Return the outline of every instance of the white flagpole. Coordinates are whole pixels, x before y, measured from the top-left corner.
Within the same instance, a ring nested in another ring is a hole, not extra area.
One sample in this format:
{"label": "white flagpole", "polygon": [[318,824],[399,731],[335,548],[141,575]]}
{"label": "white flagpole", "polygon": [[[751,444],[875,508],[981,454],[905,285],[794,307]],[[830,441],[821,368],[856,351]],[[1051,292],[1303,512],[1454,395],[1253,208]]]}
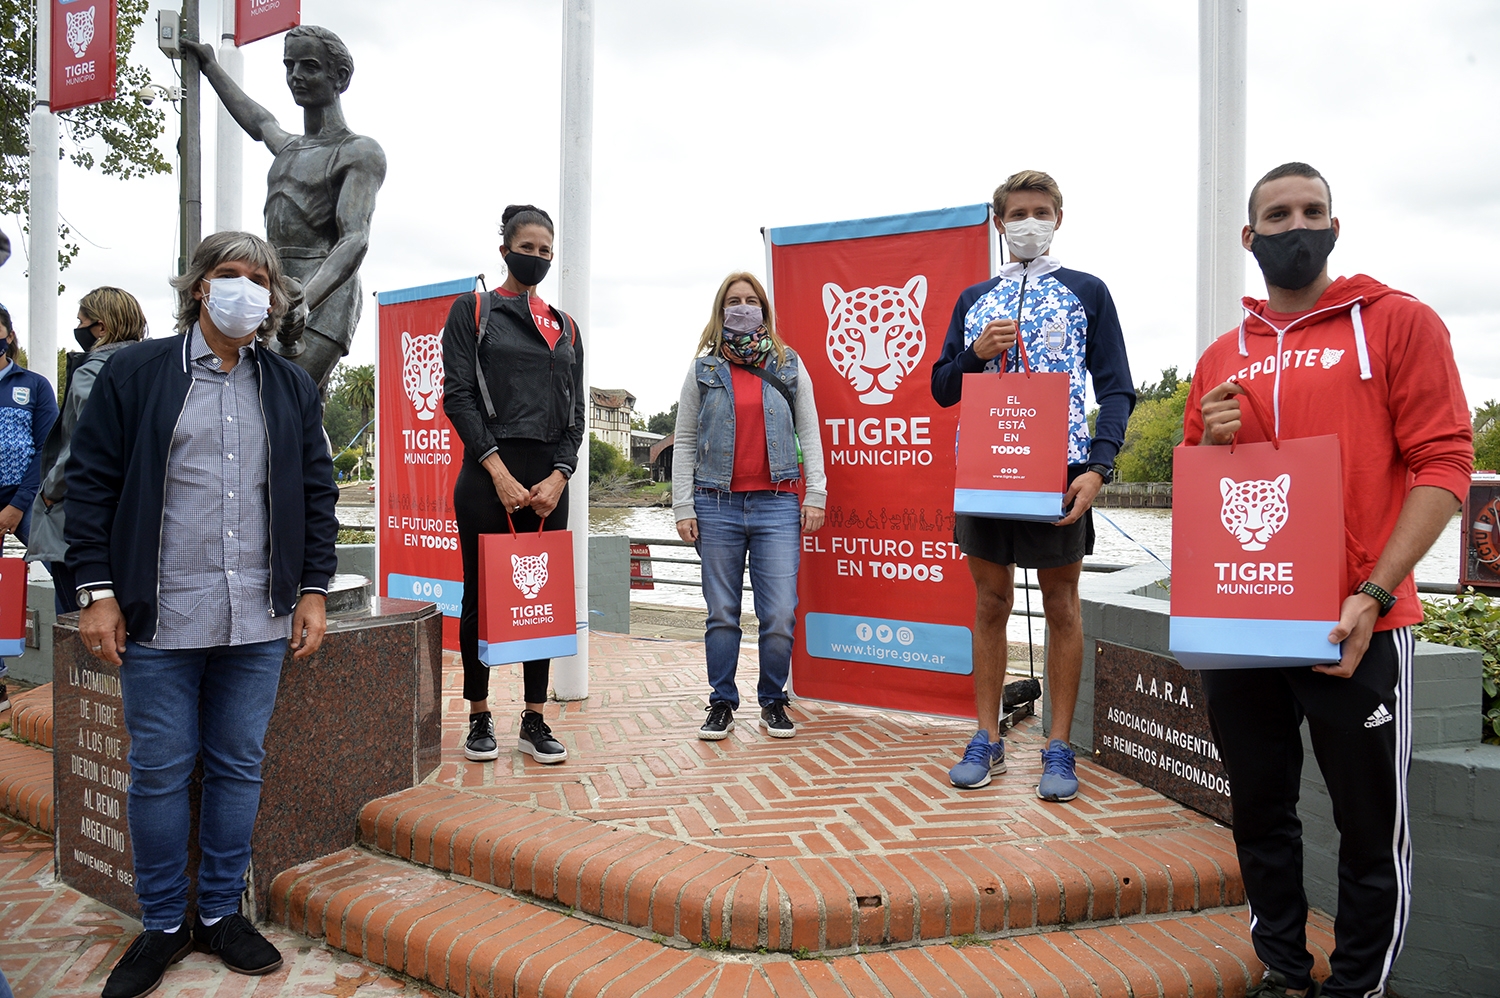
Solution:
{"label": "white flagpole", "polygon": [[[561,194],[558,246],[560,307],[575,317],[585,338],[584,402],[588,404],[588,362],[597,342],[587,339],[592,332],[589,320],[590,290],[594,0],[564,0],[562,71]],[[569,529],[573,532],[576,612],[579,654],[555,660],[551,676],[554,693],[559,700],[580,700],[588,697],[588,626],[589,440],[586,432],[570,487]]]}
{"label": "white flagpole", "polygon": [[36,7],[36,104],[30,115],[29,239],[28,326],[26,339],[31,369],[47,377],[51,383],[56,377],[59,265],[58,261],[59,161],[58,125],[50,109],[51,33],[52,6],[57,0],[38,0]]}
{"label": "white flagpole", "polygon": [[[216,131],[216,162],[215,231],[233,231],[242,229],[243,183],[243,133],[222,102],[215,99],[217,106]],[[243,84],[243,56],[234,41],[236,9],[236,0],[221,0],[221,38],[217,56],[220,66],[238,84]]]}
{"label": "white flagpole", "polygon": [[1244,290],[1244,253],[1239,236],[1245,219],[1247,0],[1199,0],[1200,74],[1200,134],[1196,352],[1200,356],[1213,340],[1240,322],[1240,299]]}

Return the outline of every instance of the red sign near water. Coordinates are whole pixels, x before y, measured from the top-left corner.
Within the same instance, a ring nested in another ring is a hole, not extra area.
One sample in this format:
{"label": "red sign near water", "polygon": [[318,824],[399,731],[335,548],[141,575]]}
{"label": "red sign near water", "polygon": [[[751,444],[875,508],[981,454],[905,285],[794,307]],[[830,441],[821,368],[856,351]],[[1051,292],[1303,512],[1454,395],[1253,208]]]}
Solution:
{"label": "red sign near water", "polygon": [[956,409],[939,408],[930,391],[931,366],[939,355],[952,310],[961,290],[991,275],[991,242],[987,204],[908,215],[768,230],[775,307],[780,333],[798,354],[815,388],[829,490],[826,527],[803,538],[796,642],[793,654],[793,690],[800,697],[973,718],[972,656],[973,584],[953,537]]}
{"label": "red sign near water", "polygon": [[236,0],[235,25],[235,45],[241,46],[288,30],[300,24],[300,0]]}
{"label": "red sign near water", "polygon": [[51,0],[51,34],[50,108],[55,113],[116,98],[116,0]]}
{"label": "red sign near water", "polygon": [[377,368],[379,477],[377,484],[378,591],[381,595],[434,602],[444,614],[444,648],[458,648],[458,619],[463,590],[463,575],[453,501],[454,483],[462,463],[463,445],[442,409],[443,388],[442,331],[450,307],[457,295],[475,290],[475,279],[467,279],[379,294],[379,350]]}

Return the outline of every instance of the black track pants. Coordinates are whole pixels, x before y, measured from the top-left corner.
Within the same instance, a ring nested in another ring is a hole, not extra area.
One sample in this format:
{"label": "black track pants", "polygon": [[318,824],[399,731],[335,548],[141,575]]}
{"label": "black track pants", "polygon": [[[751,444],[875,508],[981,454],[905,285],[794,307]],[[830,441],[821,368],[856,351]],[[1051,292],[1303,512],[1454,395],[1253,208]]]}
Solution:
{"label": "black track pants", "polygon": [[1411,863],[1406,792],[1411,750],[1411,698],[1413,638],[1409,627],[1376,634],[1353,677],[1344,680],[1315,672],[1310,668],[1205,670],[1202,675],[1213,731],[1231,781],[1235,840],[1250,908],[1252,941],[1262,963],[1286,976],[1290,988],[1308,987],[1313,960],[1306,947],[1307,902],[1303,884],[1302,826],[1296,812],[1303,758],[1300,724],[1306,717],[1315,754],[1331,797],[1334,819],[1339,831],[1339,886],[1332,973],[1322,993],[1330,998],[1379,997],[1402,944],[1410,906]]}
{"label": "black track pants", "polygon": [[[509,532],[506,514],[488,471],[466,459],[455,484],[454,504],[464,576],[459,632],[460,650],[464,672],[464,699],[479,702],[488,697],[490,670],[478,658],[478,534]],[[550,476],[557,445],[533,441],[501,440],[498,453],[512,476],[528,489]],[[524,703],[545,703],[549,682],[550,658],[524,662]],[[556,508],[544,523],[547,530],[567,530],[569,489],[565,486]],[[524,507],[512,516],[516,532],[536,531],[541,521],[530,507]]]}

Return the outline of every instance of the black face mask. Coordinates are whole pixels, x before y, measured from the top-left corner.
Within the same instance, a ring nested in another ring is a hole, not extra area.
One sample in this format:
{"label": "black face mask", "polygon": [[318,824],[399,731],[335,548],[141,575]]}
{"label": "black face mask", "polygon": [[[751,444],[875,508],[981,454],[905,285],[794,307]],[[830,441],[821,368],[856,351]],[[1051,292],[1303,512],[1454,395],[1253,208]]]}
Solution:
{"label": "black face mask", "polygon": [[551,261],[544,258],[512,251],[505,255],[504,259],[509,272],[523,286],[534,287],[544,279],[550,268]]}
{"label": "black face mask", "polygon": [[97,337],[93,331],[94,325],[88,325],[76,328],[73,332],[75,339],[85,353],[91,350],[97,341]]}
{"label": "black face mask", "polygon": [[1293,291],[1303,289],[1320,275],[1337,239],[1333,227],[1324,229],[1294,229],[1271,235],[1254,234],[1251,250],[1261,269],[1268,284],[1283,289]]}

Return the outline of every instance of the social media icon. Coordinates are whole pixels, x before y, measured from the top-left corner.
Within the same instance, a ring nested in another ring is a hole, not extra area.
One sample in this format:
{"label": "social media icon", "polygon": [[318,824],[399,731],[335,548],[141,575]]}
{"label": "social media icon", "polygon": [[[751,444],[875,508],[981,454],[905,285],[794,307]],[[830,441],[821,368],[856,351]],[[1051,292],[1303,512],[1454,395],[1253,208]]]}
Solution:
{"label": "social media icon", "polygon": [[905,646],[911,645],[914,641],[914,634],[911,628],[903,626],[896,630],[896,640],[901,644]]}
{"label": "social media icon", "polygon": [[421,596],[421,585],[420,581],[414,580],[412,583],[412,591],[414,596]]}
{"label": "social media icon", "polygon": [[868,623],[862,622],[856,626],[856,634],[859,640],[864,641],[868,641],[872,638],[873,631],[871,627]]}
{"label": "social media icon", "polygon": [[422,587],[424,596],[432,596],[432,586],[430,582],[425,582]]}
{"label": "social media icon", "polygon": [[888,643],[892,640],[893,634],[892,628],[887,625],[882,624],[876,630],[875,634],[877,639],[883,643]]}
{"label": "social media icon", "polygon": [[443,590],[441,584],[434,584],[433,589],[434,596],[439,598],[443,595]]}

